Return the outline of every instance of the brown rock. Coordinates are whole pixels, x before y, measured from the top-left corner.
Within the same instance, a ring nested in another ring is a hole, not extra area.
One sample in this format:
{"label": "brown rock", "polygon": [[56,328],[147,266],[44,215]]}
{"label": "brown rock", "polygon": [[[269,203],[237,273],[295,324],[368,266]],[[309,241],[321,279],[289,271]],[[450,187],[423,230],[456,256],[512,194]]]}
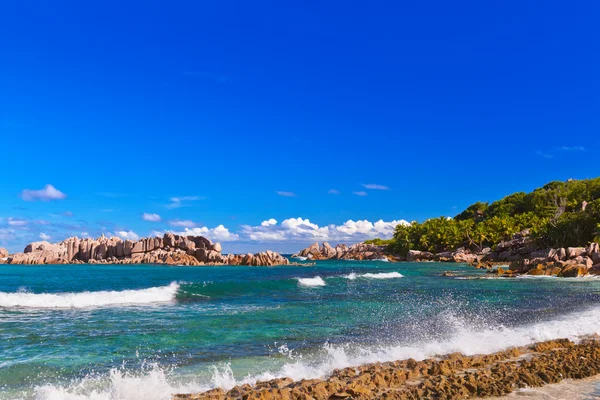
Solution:
{"label": "brown rock", "polygon": [[584,265],[571,265],[562,270],[559,276],[564,277],[579,277],[583,276],[587,274],[588,268]]}
{"label": "brown rock", "polygon": [[586,249],[582,247],[570,247],[566,249],[567,257],[567,258],[572,259],[582,255],[585,254]]}

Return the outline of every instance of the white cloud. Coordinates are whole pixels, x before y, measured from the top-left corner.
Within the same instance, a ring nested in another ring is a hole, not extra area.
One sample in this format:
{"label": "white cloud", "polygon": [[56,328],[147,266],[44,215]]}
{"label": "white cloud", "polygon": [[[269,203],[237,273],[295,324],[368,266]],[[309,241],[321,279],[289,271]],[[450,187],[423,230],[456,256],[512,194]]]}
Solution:
{"label": "white cloud", "polygon": [[6,241],[11,240],[15,238],[15,231],[10,229],[0,229],[0,241]]}
{"label": "white cloud", "polygon": [[114,235],[112,234],[108,234],[108,236],[113,236],[117,236],[125,240],[129,239],[130,240],[136,241],[140,238],[138,234],[130,230],[128,231],[121,230],[123,231],[118,231],[114,232]]}
{"label": "white cloud", "polygon": [[22,227],[27,225],[28,223],[28,221],[23,219],[17,218],[8,218],[7,221],[8,225],[15,227]]}
{"label": "white cloud", "polygon": [[359,196],[363,197],[361,196],[367,196],[367,192],[363,191],[356,191],[352,193],[355,195]]}
{"label": "white cloud", "polygon": [[161,220],[161,219],[160,215],[153,213],[143,213],[142,217],[143,219],[143,220],[151,222],[160,222]]}
{"label": "white cloud", "polygon": [[187,228],[182,232],[175,232],[176,234],[186,236],[203,236],[215,241],[221,242],[236,241],[240,240],[240,236],[237,234],[231,232],[226,228],[222,225],[218,225],[218,226],[214,228],[200,227],[191,228]]}
{"label": "white cloud", "polygon": [[173,197],[170,199],[171,203],[167,204],[165,207],[169,209],[179,208],[185,206],[187,206],[187,202],[195,201],[203,199],[203,197],[197,196],[182,196],[180,197]]}
{"label": "white cloud", "polygon": [[328,194],[336,195],[340,194],[340,191],[336,189],[330,189],[328,192]]}
{"label": "white cloud", "polygon": [[296,197],[296,194],[294,192],[284,191],[276,191],[276,194],[280,195],[278,196],[289,197]]}
{"label": "white cloud", "polygon": [[81,236],[84,238],[86,238],[90,237],[89,233],[87,232],[81,232]]}
{"label": "white cloud", "polygon": [[40,239],[45,240],[43,241],[47,241],[51,239],[51,236],[46,234],[42,232],[39,235]]}
{"label": "white cloud", "polygon": [[197,224],[194,222],[190,220],[183,220],[176,219],[168,221],[169,225],[174,226],[188,228],[192,228],[196,226]]}
{"label": "white cloud", "polygon": [[370,183],[372,184],[363,184],[361,185],[367,189],[374,190],[387,190],[391,189],[389,187],[384,185],[376,184]]}
{"label": "white cloud", "polygon": [[27,189],[23,190],[21,194],[21,198],[26,201],[33,201],[38,200],[42,201],[59,200],[65,199],[67,196],[63,193],[55,188],[53,185],[47,184],[43,189],[37,190],[31,190]]}
{"label": "white cloud", "polygon": [[272,218],[271,219],[264,221],[261,224],[261,226],[267,226],[276,225],[278,221]]}
{"label": "white cloud", "polygon": [[294,241],[298,242],[321,241],[347,241],[351,242],[364,240],[377,237],[382,238],[392,238],[395,227],[400,224],[410,224],[404,220],[396,220],[387,222],[382,220],[372,222],[365,220],[354,221],[350,219],[341,225],[337,225],[319,226],[308,219],[300,218],[288,218],[279,224],[273,224],[271,220],[264,221],[260,226],[251,226],[247,225],[243,226],[240,235],[242,240],[266,242]]}

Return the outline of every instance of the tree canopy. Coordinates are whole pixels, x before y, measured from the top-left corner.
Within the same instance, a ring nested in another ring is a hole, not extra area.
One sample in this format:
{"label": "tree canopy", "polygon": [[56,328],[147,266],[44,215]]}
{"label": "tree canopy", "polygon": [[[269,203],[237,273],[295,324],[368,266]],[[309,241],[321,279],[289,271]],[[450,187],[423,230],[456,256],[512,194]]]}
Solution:
{"label": "tree canopy", "polygon": [[475,202],[453,218],[443,217],[433,218],[420,223],[415,221],[409,225],[398,225],[395,230],[394,237],[388,244],[390,251],[404,255],[410,250],[416,250],[436,252],[451,251],[464,246],[478,251],[485,247],[493,247],[502,241],[510,239],[513,235],[527,229],[540,245],[550,247],[584,246],[591,242],[600,240],[600,178],[583,180],[553,181],[529,193],[519,192],[507,196],[490,204],[486,202]]}

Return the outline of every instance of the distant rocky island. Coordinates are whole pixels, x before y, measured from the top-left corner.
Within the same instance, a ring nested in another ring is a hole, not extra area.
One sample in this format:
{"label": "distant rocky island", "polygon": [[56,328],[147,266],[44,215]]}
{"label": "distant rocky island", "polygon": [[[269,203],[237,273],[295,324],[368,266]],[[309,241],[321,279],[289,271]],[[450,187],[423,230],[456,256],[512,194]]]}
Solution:
{"label": "distant rocky island", "polygon": [[289,259],[275,252],[267,251],[254,254],[221,254],[222,248],[221,243],[214,243],[203,236],[183,236],[167,233],[162,237],[154,237],[144,238],[137,241],[123,240],[118,237],[108,237],[102,236],[96,239],[71,237],[61,242],[53,244],[46,241],[36,242],[27,245],[22,253],[9,254],[5,249],[0,249],[0,261],[9,264],[22,264],[26,265],[39,264],[159,264],[193,266],[198,265],[233,265],[264,266],[289,265]]}
{"label": "distant rocky island", "polygon": [[318,243],[314,243],[296,254],[292,255],[292,258],[305,258],[311,260],[330,260],[334,259],[341,260],[373,260],[396,261],[397,257],[385,251],[387,247],[363,242],[349,246],[345,244],[339,244],[333,247],[327,242],[323,242],[320,248]]}

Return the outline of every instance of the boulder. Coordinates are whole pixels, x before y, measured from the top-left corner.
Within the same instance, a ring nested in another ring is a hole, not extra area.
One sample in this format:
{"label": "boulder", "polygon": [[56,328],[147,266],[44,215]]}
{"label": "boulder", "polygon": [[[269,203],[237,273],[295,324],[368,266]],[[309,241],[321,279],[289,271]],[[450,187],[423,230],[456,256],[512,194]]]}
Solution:
{"label": "boulder", "polygon": [[587,250],[583,247],[568,247],[566,251],[567,255],[567,258],[571,259],[583,255],[586,251]]}
{"label": "boulder", "polygon": [[337,251],[327,242],[323,242],[321,252],[324,258],[329,259],[335,258],[337,253]]}
{"label": "boulder", "polygon": [[196,247],[195,242],[187,238],[181,238],[178,242],[178,247],[183,250],[195,250]]}
{"label": "boulder", "polygon": [[212,250],[213,250],[220,253],[222,251],[222,247],[220,243],[217,242],[212,245]]}
{"label": "boulder", "polygon": [[9,256],[9,255],[8,251],[4,248],[0,247],[0,258],[5,258]]}
{"label": "boulder", "polygon": [[562,270],[559,275],[559,276],[564,277],[580,277],[586,275],[588,272],[588,268],[584,265],[570,265]]}
{"label": "boulder", "polygon": [[134,242],[131,249],[131,254],[144,253],[144,242],[142,241],[136,241],[138,242]]}
{"label": "boulder", "polygon": [[600,248],[599,244],[594,242],[595,243],[591,243],[585,250],[586,254],[591,257],[593,255],[591,254],[600,253]]}
{"label": "boulder", "polygon": [[165,247],[177,247],[175,246],[176,242],[175,236],[173,233],[167,232],[163,237],[163,242]]}
{"label": "boulder", "polygon": [[195,258],[200,262],[207,262],[208,258],[207,249],[203,248],[199,248],[195,250]]}

